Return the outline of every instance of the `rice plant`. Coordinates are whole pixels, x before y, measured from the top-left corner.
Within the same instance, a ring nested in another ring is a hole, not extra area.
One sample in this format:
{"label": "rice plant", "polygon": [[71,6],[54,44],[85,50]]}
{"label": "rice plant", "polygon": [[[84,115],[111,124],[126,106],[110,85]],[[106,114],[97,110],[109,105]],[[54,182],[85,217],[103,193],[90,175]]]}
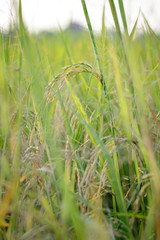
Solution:
{"label": "rice plant", "polygon": [[32,35],[28,32],[23,19],[21,1],[19,1],[19,25],[7,34],[0,33],[0,172],[0,239],[47,239],[77,239],[81,240],[104,239],[160,239],[160,189],[159,185],[160,147],[160,105],[159,96],[160,84],[159,80],[160,50],[159,37],[151,28],[144,16],[146,30],[142,34],[136,33],[137,20],[130,34],[128,30],[128,25],[123,1],[118,1],[124,30],[121,29],[114,1],[109,1],[112,14],[114,19],[116,32],[111,33],[105,26],[105,7],[103,13],[101,35],[95,35],[87,8],[86,0],[81,0],[83,10],[88,26],[88,31],[74,33],[58,31],[51,35],[45,34]]}

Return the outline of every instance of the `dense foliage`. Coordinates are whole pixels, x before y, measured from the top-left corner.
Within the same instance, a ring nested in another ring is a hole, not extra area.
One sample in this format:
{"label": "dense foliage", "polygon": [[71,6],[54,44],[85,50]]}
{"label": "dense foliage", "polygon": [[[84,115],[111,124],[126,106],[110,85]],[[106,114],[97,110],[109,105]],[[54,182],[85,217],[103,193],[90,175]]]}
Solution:
{"label": "dense foliage", "polygon": [[104,20],[105,16],[103,13],[101,34],[96,36],[93,33],[85,2],[82,0],[84,12],[88,25],[88,30],[81,29],[76,31],[71,28],[64,31],[34,35],[29,34],[23,23],[20,3],[19,10],[19,27],[15,29],[13,34],[1,34],[0,39],[0,169],[0,239],[46,239],[78,239],[82,240],[119,239],[160,239],[160,176],[159,172],[160,158],[160,103],[159,99],[160,81],[159,67],[160,61],[160,39],[152,30],[146,20],[146,29],[141,35],[135,34],[136,24],[130,36],[128,33],[123,4],[120,8],[125,31],[121,34],[113,0],[110,4],[116,27],[116,32],[106,30]]}

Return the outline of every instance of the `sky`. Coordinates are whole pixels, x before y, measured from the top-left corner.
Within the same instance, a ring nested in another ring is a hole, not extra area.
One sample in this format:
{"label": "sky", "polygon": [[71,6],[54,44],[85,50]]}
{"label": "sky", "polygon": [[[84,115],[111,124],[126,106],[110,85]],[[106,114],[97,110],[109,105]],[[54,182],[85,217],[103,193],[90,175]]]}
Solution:
{"label": "sky", "polygon": [[[81,4],[81,0],[22,0],[22,8],[24,20],[28,28],[32,32],[37,32],[45,30],[52,30],[58,28],[60,24],[62,28],[66,28],[70,21],[74,21],[78,22],[86,27],[86,23],[84,15]],[[129,28],[130,32],[137,18],[139,11],[141,10],[147,19],[150,25],[155,31],[160,32],[160,15],[159,11],[160,7],[160,0],[123,0],[124,4]],[[100,31],[101,27],[102,11],[105,2],[105,20],[107,28],[113,28],[114,24],[110,9],[108,0],[86,0],[86,3],[94,31]],[[10,21],[15,22],[15,7],[19,0],[0,0],[0,30],[5,31],[8,27]],[[141,30],[144,26],[142,14],[139,16],[138,29]],[[114,0],[115,3],[118,11],[118,0]]]}

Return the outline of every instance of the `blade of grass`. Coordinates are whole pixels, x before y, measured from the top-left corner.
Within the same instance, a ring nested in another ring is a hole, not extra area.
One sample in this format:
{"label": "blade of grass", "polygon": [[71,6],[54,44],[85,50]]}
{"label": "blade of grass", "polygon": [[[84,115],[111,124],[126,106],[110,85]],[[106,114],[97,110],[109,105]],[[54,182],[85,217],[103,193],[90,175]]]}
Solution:
{"label": "blade of grass", "polygon": [[154,32],[150,25],[144,14],[141,12],[142,15],[144,19],[145,24],[147,27],[151,36],[157,40],[159,41],[159,37],[155,32],[155,30]]}
{"label": "blade of grass", "polygon": [[120,11],[121,16],[123,24],[124,30],[126,34],[127,36],[128,34],[128,29],[127,25],[126,16],[124,8],[123,0],[118,0]]}
{"label": "blade of grass", "polygon": [[85,16],[89,31],[92,43],[96,58],[100,74],[101,74],[101,83],[104,89],[105,93],[107,93],[107,89],[106,84],[104,78],[102,69],[99,56],[95,40],[92,27],[88,12],[87,7],[85,1],[86,0],[81,0],[82,5]]}
{"label": "blade of grass", "polygon": [[131,32],[129,38],[130,36],[131,41],[132,40],[135,33],[135,32],[137,25],[139,17],[140,11],[138,15],[138,16],[134,25]]}
{"label": "blade of grass", "polygon": [[[113,0],[109,0],[109,2],[112,14],[116,28],[118,35],[119,36],[122,48],[122,49],[124,56],[125,61],[128,73],[131,79],[131,72],[127,57],[125,44],[124,44],[121,31],[120,26],[118,19],[116,8]],[[134,94],[134,89],[131,82],[131,89],[133,96]],[[128,34],[127,35],[128,37]],[[128,41],[128,38],[127,39]]]}
{"label": "blade of grass", "polygon": [[104,4],[102,16],[102,22],[101,35],[101,40],[103,48],[104,50],[105,42],[105,31],[106,33],[105,29],[106,31],[105,20],[105,4]]}
{"label": "blade of grass", "polygon": [[119,23],[116,9],[115,5],[113,0],[109,0],[109,2],[112,14],[116,28],[118,34],[121,40],[122,40],[122,36]]}

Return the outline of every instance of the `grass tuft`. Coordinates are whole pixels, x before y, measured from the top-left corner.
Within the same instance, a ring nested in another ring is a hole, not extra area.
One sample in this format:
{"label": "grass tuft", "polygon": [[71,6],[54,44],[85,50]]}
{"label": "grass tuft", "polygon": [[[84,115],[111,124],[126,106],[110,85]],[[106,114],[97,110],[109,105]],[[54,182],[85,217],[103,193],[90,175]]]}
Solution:
{"label": "grass tuft", "polygon": [[[138,239],[160,239],[160,189],[159,185],[160,177],[160,110],[159,92],[160,88],[159,73],[159,57],[160,53],[159,36],[151,28],[148,21],[144,17],[146,29],[141,35],[136,31],[138,18],[129,37],[128,27],[123,1],[118,0],[124,32],[120,30],[120,25],[115,6],[115,1],[109,1],[116,28],[116,33],[108,30],[105,25],[105,17],[106,5],[103,10],[101,35],[95,38],[85,0],[81,0],[82,5],[89,31],[74,32],[70,35],[71,30],[49,33],[29,34],[23,19],[22,8],[23,1],[19,1],[19,23],[12,32],[6,34],[0,33],[0,174],[0,239],[57,239],[101,240]],[[98,70],[93,67],[93,59],[96,55]]]}

